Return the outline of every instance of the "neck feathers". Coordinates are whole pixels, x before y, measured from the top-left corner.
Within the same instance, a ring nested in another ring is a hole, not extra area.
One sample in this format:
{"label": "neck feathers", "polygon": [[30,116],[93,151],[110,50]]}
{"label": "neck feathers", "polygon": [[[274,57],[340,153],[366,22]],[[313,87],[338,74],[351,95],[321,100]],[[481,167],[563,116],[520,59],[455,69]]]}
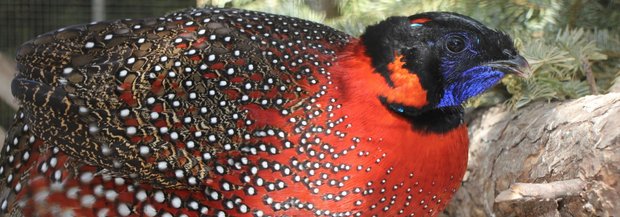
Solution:
{"label": "neck feathers", "polygon": [[433,101],[430,94],[422,84],[417,74],[411,73],[404,68],[401,60],[397,58],[386,66],[390,82],[386,82],[385,75],[379,72],[372,64],[372,57],[366,54],[367,50],[363,43],[354,41],[340,55],[339,60],[332,69],[335,85],[340,89],[333,95],[358,109],[354,111],[377,117],[380,110],[383,116],[379,117],[379,122],[407,122],[408,128],[422,132],[444,133],[454,129],[463,123],[463,109],[459,106],[439,108],[432,108],[430,104]]}
{"label": "neck feathers", "polygon": [[[351,197],[351,209],[360,208],[352,204],[359,199],[362,207],[377,207],[364,215],[395,213],[402,209],[407,213],[416,213],[416,215],[436,215],[438,211],[442,210],[459,186],[467,164],[468,139],[466,126],[459,123],[447,130],[437,131],[430,128],[423,128],[424,124],[431,126],[437,125],[438,117],[448,117],[443,113],[422,113],[414,118],[401,115],[386,106],[379,97],[387,91],[394,90],[372,66],[363,45],[358,44],[351,46],[339,56],[339,61],[330,69],[335,87],[339,91],[330,91],[332,95],[346,110],[335,110],[335,117],[346,116],[348,135],[365,135],[350,141],[327,141],[336,144],[354,144],[355,152],[340,157],[341,162],[352,162],[351,185],[360,187],[364,197]],[[424,98],[423,94],[417,95],[413,92],[410,96]],[[395,205],[384,210],[386,205],[391,203]],[[461,121],[461,115],[451,118]]]}

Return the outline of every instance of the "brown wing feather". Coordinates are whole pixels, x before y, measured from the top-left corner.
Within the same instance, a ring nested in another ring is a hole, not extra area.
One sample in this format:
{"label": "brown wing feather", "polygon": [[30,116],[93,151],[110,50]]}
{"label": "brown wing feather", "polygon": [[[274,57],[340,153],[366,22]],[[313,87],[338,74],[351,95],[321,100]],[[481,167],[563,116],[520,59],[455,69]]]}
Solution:
{"label": "brown wing feather", "polygon": [[294,18],[233,9],[206,9],[188,10],[157,19],[125,20],[74,26],[49,33],[25,44],[18,52],[19,74],[13,84],[14,95],[20,100],[27,121],[36,135],[80,161],[116,174],[146,181],[162,187],[196,189],[201,185],[189,180],[207,180],[213,169],[213,162],[208,162],[211,156],[233,149],[238,149],[249,132],[246,128],[246,114],[240,105],[255,104],[263,108],[273,108],[281,111],[299,109],[291,106],[312,94],[305,89],[305,84],[316,82],[315,74],[335,57],[335,52],[348,42],[349,36],[325,26]]}

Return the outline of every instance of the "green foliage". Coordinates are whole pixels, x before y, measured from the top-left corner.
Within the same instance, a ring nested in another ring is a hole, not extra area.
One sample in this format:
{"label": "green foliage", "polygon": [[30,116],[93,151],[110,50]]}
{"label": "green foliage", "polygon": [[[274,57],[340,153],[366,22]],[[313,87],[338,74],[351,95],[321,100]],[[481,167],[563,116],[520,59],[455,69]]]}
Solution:
{"label": "green foliage", "polygon": [[293,17],[303,17],[303,19],[321,23],[325,20],[325,14],[320,11],[313,10],[306,4],[301,0],[270,1],[254,1],[250,2],[246,0],[242,6],[246,9],[262,11],[266,11],[277,14],[281,14]]}
{"label": "green foliage", "polygon": [[[519,108],[535,100],[559,100],[576,98],[594,93],[586,78],[586,74],[591,71],[596,82],[594,87],[604,93],[614,82],[620,83],[618,76],[620,72],[620,39],[619,35],[620,17],[620,2],[612,0],[587,1],[583,0],[497,0],[466,1],[460,0],[327,0],[212,0],[219,6],[237,7],[292,16],[326,24],[355,36],[360,35],[367,26],[378,22],[390,16],[406,16],[425,11],[452,11],[468,15],[488,25],[511,33],[522,53],[531,64],[533,75],[526,79],[518,78],[510,76],[502,80],[503,85],[468,102],[469,106],[485,106],[504,101],[514,108]],[[336,7],[338,13],[330,15],[324,12]]]}
{"label": "green foliage", "polygon": [[561,30],[554,37],[534,38],[525,38],[522,49],[522,55],[528,59],[534,76],[526,79],[516,79],[512,77],[505,78],[503,81],[508,91],[512,96],[508,103],[514,107],[518,108],[534,100],[543,99],[549,100],[554,99],[569,99],[581,97],[592,93],[585,77],[586,70],[591,70],[598,82],[598,87],[605,89],[610,86],[613,79],[614,69],[618,69],[618,65],[612,61],[607,61],[608,57],[603,51],[619,52],[620,39],[616,36],[610,36],[608,31],[594,31],[578,28]]}

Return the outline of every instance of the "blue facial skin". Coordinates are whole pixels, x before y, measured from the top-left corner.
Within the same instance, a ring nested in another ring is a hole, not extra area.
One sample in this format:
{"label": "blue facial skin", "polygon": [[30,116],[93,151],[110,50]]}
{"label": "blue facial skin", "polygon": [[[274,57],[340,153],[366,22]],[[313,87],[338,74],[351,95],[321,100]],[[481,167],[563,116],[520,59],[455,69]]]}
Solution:
{"label": "blue facial skin", "polygon": [[445,89],[443,96],[436,107],[438,108],[455,106],[459,106],[468,99],[478,95],[495,85],[504,75],[504,73],[487,66],[477,66],[472,68],[471,68],[460,74],[458,78],[450,83]]}
{"label": "blue facial skin", "polygon": [[458,62],[463,59],[468,59],[479,55],[479,52],[473,47],[479,47],[480,39],[475,37],[473,41],[467,33],[456,33],[445,36],[458,35],[465,39],[466,47],[463,51],[457,54],[453,54],[443,59],[441,67],[443,72],[443,76],[448,84],[444,89],[443,97],[440,100],[436,107],[438,108],[447,107],[460,106],[468,99],[478,95],[495,85],[504,75],[504,73],[488,66],[477,66],[470,68],[463,72],[459,72],[455,69],[458,68]]}
{"label": "blue facial skin", "polygon": [[[458,57],[453,56],[443,60],[442,69],[444,69],[443,76],[449,80],[449,84],[446,88],[445,86],[443,96],[435,107],[438,108],[460,106],[468,99],[478,95],[492,87],[504,77],[504,73],[488,66],[475,66],[461,73],[455,71]],[[465,39],[466,47],[464,51],[454,55],[469,56],[476,56],[479,54],[473,47],[480,44],[480,39],[474,36],[474,40],[470,40],[471,37],[466,33],[455,33],[444,36],[444,39],[452,35],[459,35]],[[410,25],[413,28],[418,28],[424,26],[421,24],[415,23]],[[433,47],[435,43],[434,41],[427,41],[429,47]],[[395,109],[400,113],[404,112],[404,108],[400,107]]]}

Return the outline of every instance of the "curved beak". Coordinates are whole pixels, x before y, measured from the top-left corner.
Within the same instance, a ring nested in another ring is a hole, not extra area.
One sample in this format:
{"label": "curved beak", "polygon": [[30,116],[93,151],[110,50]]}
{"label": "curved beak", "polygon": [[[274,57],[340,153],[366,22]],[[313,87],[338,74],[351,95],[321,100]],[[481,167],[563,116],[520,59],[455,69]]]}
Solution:
{"label": "curved beak", "polygon": [[512,59],[495,61],[489,63],[483,64],[485,65],[493,68],[503,72],[506,74],[513,74],[520,77],[525,77],[523,78],[530,76],[531,72],[531,70],[529,64],[525,58],[519,55],[515,55]]}

